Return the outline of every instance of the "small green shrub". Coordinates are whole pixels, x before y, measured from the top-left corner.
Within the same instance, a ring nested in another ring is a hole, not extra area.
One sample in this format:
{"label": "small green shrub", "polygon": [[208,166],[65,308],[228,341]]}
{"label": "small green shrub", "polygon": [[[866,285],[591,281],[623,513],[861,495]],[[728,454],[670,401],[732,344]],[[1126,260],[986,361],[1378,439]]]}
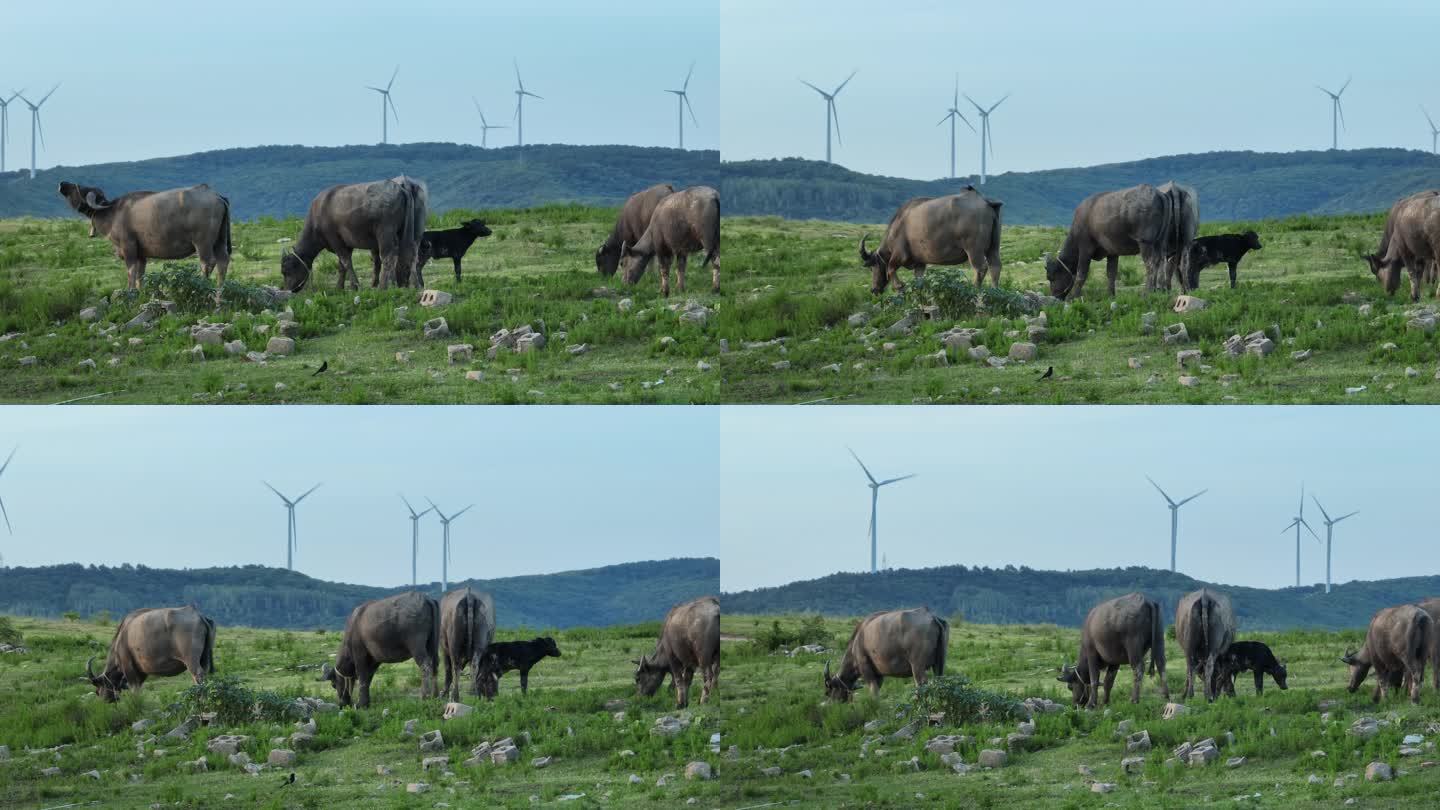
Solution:
{"label": "small green shrub", "polygon": [[912,305],[932,305],[938,307],[941,316],[951,320],[975,315],[981,312],[1008,317],[1037,312],[1041,302],[1032,296],[998,287],[978,288],[966,278],[966,271],[955,268],[938,268],[929,271],[906,289],[905,297]]}
{"label": "small green shrub", "polygon": [[240,724],[256,721],[282,721],[301,717],[303,712],[293,701],[274,692],[250,689],[239,678],[229,675],[210,676],[203,684],[193,685],[180,693],[178,702],[171,707],[171,715],[185,716],[213,711],[221,723]]}
{"label": "small green shrub", "polygon": [[1025,718],[1029,714],[1021,700],[1008,694],[973,687],[967,676],[956,674],[931,678],[915,689],[912,700],[903,707],[906,713],[918,717],[925,717],[943,711],[947,723],[954,725],[981,722],[993,722]]}
{"label": "small green shrub", "polygon": [[19,646],[23,644],[23,635],[8,616],[0,616],[0,643],[8,644],[14,646]]}
{"label": "small green shrub", "polygon": [[80,615],[77,611],[71,610],[63,612],[62,616],[67,622],[75,623],[79,621]]}

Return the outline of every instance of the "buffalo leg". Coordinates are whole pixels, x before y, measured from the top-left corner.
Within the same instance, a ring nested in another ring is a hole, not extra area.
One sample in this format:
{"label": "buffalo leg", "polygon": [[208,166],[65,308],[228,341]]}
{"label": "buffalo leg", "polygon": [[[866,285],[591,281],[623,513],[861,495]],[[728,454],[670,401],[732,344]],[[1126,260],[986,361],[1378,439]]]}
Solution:
{"label": "buffalo leg", "polygon": [[1256,695],[1263,695],[1264,672],[1258,668],[1254,674]]}
{"label": "buffalo leg", "polygon": [[357,693],[355,697],[355,705],[359,708],[368,708],[370,704],[370,686],[375,672],[374,668],[357,663],[356,668],[356,681]]}
{"label": "buffalo leg", "polygon": [[347,279],[354,277],[355,286],[358,290],[358,279],[353,268],[353,251],[348,247],[342,247],[334,251],[337,258],[338,269],[338,279],[337,290],[344,290]]}
{"label": "buffalo leg", "polygon": [[676,692],[677,708],[686,708],[688,704],[688,696],[694,670],[690,667],[685,666],[671,671],[672,679]]}
{"label": "buffalo leg", "polygon": [[1078,299],[1083,293],[1083,288],[1088,277],[1091,253],[1088,249],[1082,248],[1077,255],[1076,266],[1074,270],[1075,278],[1067,298]]}
{"label": "buffalo leg", "polygon": [[710,697],[716,690],[718,686],[718,664],[713,664],[703,668],[701,673],[702,679],[702,693],[700,701],[703,704],[707,703]]}
{"label": "buffalo leg", "polygon": [[522,694],[528,694],[528,678],[529,668],[525,667],[520,669],[520,679]]}
{"label": "buffalo leg", "polygon": [[1098,661],[1092,657],[1086,664],[1085,677],[1089,694],[1087,702],[1087,707],[1092,709],[1096,707],[1098,700],[1098,695],[1100,684],[1100,665]]}
{"label": "buffalo leg", "polygon": [[[444,661],[444,683],[441,693],[443,697],[450,698],[452,687],[452,679],[458,682],[457,674],[454,670],[453,657],[447,652],[443,655]],[[455,686],[455,701],[459,701],[458,688],[458,683]]]}
{"label": "buffalo leg", "polygon": [[1133,674],[1133,683],[1131,699],[1132,704],[1139,702],[1145,667],[1144,652],[1142,651],[1131,663]]}
{"label": "buffalo leg", "polygon": [[707,255],[706,262],[711,266],[712,282],[712,293],[720,293],[720,264],[718,250]]}
{"label": "buffalo leg", "polygon": [[670,287],[669,283],[671,268],[671,257],[667,255],[663,255],[659,257],[660,288],[662,296],[668,298],[670,293]]}
{"label": "buffalo leg", "polygon": [[1424,268],[1406,267],[1409,272],[1411,287],[1411,298],[1412,302],[1418,303],[1420,296],[1420,292],[1423,285],[1423,278]]}
{"label": "buffalo leg", "polygon": [[1118,673],[1118,668],[1106,668],[1104,679],[1104,702],[1107,706],[1110,701],[1110,697],[1114,682]]}
{"label": "buffalo leg", "polygon": [[1194,693],[1193,686],[1195,667],[1194,663],[1187,657],[1186,666],[1186,680],[1184,688],[1182,692],[1182,699],[1188,699],[1192,697]]}
{"label": "buffalo leg", "polygon": [[892,259],[887,265],[885,270],[889,285],[898,293],[903,293],[904,286],[898,278],[898,273],[899,265],[895,263],[893,254]]}
{"label": "buffalo leg", "polygon": [[685,282],[688,259],[688,254],[684,253],[680,253],[675,257],[677,286],[678,291],[682,293],[685,291]]}
{"label": "buffalo leg", "polygon": [[975,273],[975,286],[978,288],[983,286],[983,282],[988,270],[988,267],[985,262],[985,256],[972,253],[969,254],[971,266]]}
{"label": "buffalo leg", "polygon": [[131,288],[138,290],[142,287],[145,272],[146,262],[144,258],[136,258],[127,263],[127,271],[130,277]]}
{"label": "buffalo leg", "polygon": [[462,260],[460,256],[454,256],[453,260],[455,279],[457,282],[461,281],[461,262]]}
{"label": "buffalo leg", "polygon": [[1207,701],[1212,702],[1217,698],[1217,691],[1214,686],[1215,659],[1215,655],[1209,655],[1205,662],[1204,678],[1205,696]]}
{"label": "buffalo leg", "polygon": [[1237,282],[1237,274],[1238,262],[1232,262],[1234,261],[1228,263],[1228,268],[1230,288],[1235,290]]}
{"label": "buffalo leg", "polygon": [[1408,675],[1410,679],[1409,690],[1410,701],[1414,704],[1419,704],[1420,700],[1420,692],[1424,677],[1424,661],[1422,658],[1417,666]]}

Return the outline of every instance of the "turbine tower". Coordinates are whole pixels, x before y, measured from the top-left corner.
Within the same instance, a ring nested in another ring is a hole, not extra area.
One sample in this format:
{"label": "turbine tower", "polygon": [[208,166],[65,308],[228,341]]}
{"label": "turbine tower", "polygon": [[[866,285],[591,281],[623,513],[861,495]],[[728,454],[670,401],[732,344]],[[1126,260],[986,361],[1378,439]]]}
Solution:
{"label": "turbine tower", "polygon": [[1318,500],[1312,495],[1312,499],[1322,513],[1327,531],[1325,542],[1326,550],[1326,594],[1331,592],[1331,552],[1333,536],[1333,526],[1341,521],[1358,514],[1358,510],[1332,520]]}
{"label": "turbine tower", "polygon": [[[1440,154],[1440,149],[1436,149],[1440,144],[1440,128],[1437,128],[1433,120],[1426,109],[1422,106],[1421,108],[1431,129],[1432,139],[1432,154]],[[0,152],[0,163],[3,163],[3,152]],[[0,171],[3,171],[3,166],[0,166]]]}
{"label": "turbine tower", "polygon": [[1177,568],[1177,562],[1178,512],[1180,507],[1204,494],[1208,489],[1202,490],[1178,502],[1174,501],[1154,480],[1146,475],[1147,479],[1166,501],[1171,513],[1170,571],[1175,572]]}
{"label": "turbine tower", "polygon": [[5,173],[7,164],[6,157],[6,152],[9,132],[8,127],[8,105],[23,93],[23,89],[19,91],[13,91],[9,98],[0,97],[0,174]]}
{"label": "turbine tower", "polygon": [[412,588],[418,584],[417,572],[418,562],[418,525],[421,518],[434,509],[433,503],[431,508],[417,513],[402,494],[401,497],[409,511],[412,524]]}
{"label": "turbine tower", "polygon": [[14,93],[30,108],[32,120],[30,180],[36,177],[37,154],[36,146],[38,133],[39,143],[43,145],[44,141],[43,134],[43,128],[40,118],[40,109],[58,88],[61,84],[57,84],[37,102],[32,102],[20,92]]}
{"label": "turbine tower", "polygon": [[509,128],[503,125],[489,125],[477,100],[472,95],[472,100],[482,122],[482,148],[488,148],[487,138],[489,130]]}
{"label": "turbine tower", "polygon": [[298,532],[295,517],[295,508],[310,494],[321,486],[320,482],[298,497],[292,500],[285,496],[267,482],[261,482],[283,501],[287,510],[287,570],[293,570],[293,554],[298,545]]}
{"label": "turbine tower", "polygon": [[950,124],[950,179],[956,179],[956,132],[955,119],[958,118],[962,121],[974,132],[974,127],[963,115],[958,108],[959,93],[958,88],[958,74],[957,72],[954,96],[945,116],[938,122],[937,126],[943,124],[948,120]]}
{"label": "turbine tower", "polygon": [[523,99],[528,96],[541,100],[544,98],[525,89],[518,67],[518,60],[514,64],[517,81],[517,88],[514,92],[517,98],[517,105],[513,119],[517,124],[517,146],[523,147]]}
{"label": "turbine tower", "polygon": [[447,517],[433,502],[427,498],[442,523],[443,530],[442,575],[442,595],[448,591],[448,565],[450,558],[450,523],[458,518],[474,506],[472,504]]}
{"label": "turbine tower", "polygon": [[1301,540],[1300,527],[1302,526],[1311,533],[1318,543],[1320,541],[1318,536],[1303,517],[1304,498],[1304,488],[1302,483],[1298,514],[1281,532],[1286,533],[1293,527],[1295,531],[1296,539],[1296,587],[1301,586],[1300,557]]}
{"label": "turbine tower", "polygon": [[989,120],[990,114],[1006,100],[1010,94],[1008,93],[987,109],[980,105],[967,95],[964,96],[976,109],[982,122],[981,133],[981,164],[980,185],[984,185],[987,178],[987,149],[989,156],[993,156],[993,138]]}
{"label": "turbine tower", "polygon": [[[840,135],[840,131],[835,104],[835,98],[838,94],[848,83],[858,71],[854,71],[833,91],[828,93],[813,84],[801,79],[802,83],[814,90],[824,98],[826,103],[826,155],[825,159],[827,163],[831,163],[831,125],[833,119],[835,139],[843,145],[843,140]],[[872,571],[874,567],[872,563]]]}
{"label": "turbine tower", "polygon": [[684,114],[688,108],[693,124],[698,128],[698,123],[688,99],[688,84],[693,73],[694,63],[693,61],[680,90],[666,90],[665,92],[677,95],[679,138],[679,148],[684,150],[684,128],[683,124]]}
{"label": "turbine tower", "polygon": [[[0,515],[3,515],[8,532],[13,536],[13,528],[12,528],[3,502],[3,498],[0,498]],[[18,444],[9,455],[3,464],[0,464],[0,475],[2,475],[10,463],[18,449]]]}
{"label": "turbine tower", "polygon": [[373,86],[366,86],[370,89],[380,94],[382,99],[382,145],[388,144],[388,120],[392,112],[398,125],[398,113],[391,98],[391,89],[398,73],[398,64],[384,89]]}
{"label": "turbine tower", "polygon": [[878,492],[881,487],[904,480],[915,477],[916,474],[910,474],[881,481],[877,481],[852,449],[847,448],[864,472],[869,482],[872,498],[869,532],[871,544],[870,563],[870,573],[875,574],[878,570],[876,561],[878,544],[877,533],[877,518]]}
{"label": "turbine tower", "polygon": [[1352,79],[1348,78],[1339,91],[1333,92],[1316,84],[1316,88],[1328,95],[1332,102],[1332,150],[1338,150],[1338,131],[1344,124],[1344,119],[1341,98]]}

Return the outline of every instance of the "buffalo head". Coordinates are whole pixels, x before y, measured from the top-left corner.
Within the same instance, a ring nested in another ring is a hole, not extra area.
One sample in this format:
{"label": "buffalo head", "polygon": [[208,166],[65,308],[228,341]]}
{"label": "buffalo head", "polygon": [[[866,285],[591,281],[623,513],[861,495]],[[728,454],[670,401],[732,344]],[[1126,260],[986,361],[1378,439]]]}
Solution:
{"label": "buffalo head", "polygon": [[862,235],[859,247],[859,255],[862,265],[871,269],[872,277],[871,292],[875,295],[882,294],[888,286],[889,280],[887,264],[885,252],[883,247],[872,252],[866,250],[867,235]]}
{"label": "buffalo head", "polygon": [[1372,273],[1380,283],[1387,295],[1393,295],[1400,286],[1402,266],[1400,262],[1383,257],[1376,254],[1367,254],[1365,258]]}
{"label": "buffalo head", "polygon": [[1083,706],[1088,701],[1088,686],[1084,679],[1079,672],[1077,666],[1066,664],[1062,664],[1057,680],[1068,685],[1072,693],[1073,702],[1077,706]]}
{"label": "buffalo head", "polygon": [[1073,285],[1075,278],[1072,269],[1066,266],[1060,258],[1046,253],[1042,258],[1045,268],[1046,275],[1052,295],[1058,298],[1066,298]]}
{"label": "buffalo head", "polygon": [[292,250],[283,253],[281,263],[281,270],[285,288],[294,293],[299,293],[307,283],[311,272],[310,266]]}
{"label": "buffalo head", "polygon": [[1263,248],[1257,233],[1250,229],[1242,234],[1247,248],[1253,250],[1259,250]]}
{"label": "buffalo head", "polygon": [[647,657],[632,660],[636,665],[635,680],[639,694],[646,697],[653,696],[659,689],[669,671],[668,667],[663,667],[653,662]]}
{"label": "buffalo head", "polygon": [[1348,650],[1339,660],[1348,665],[1350,674],[1347,690],[1352,693],[1357,691],[1367,676],[1371,665],[1361,659],[1355,651]]}
{"label": "buffalo head", "polygon": [[562,657],[555,640],[551,637],[540,637],[535,640],[540,643],[544,656],[549,657]]}
{"label": "buffalo head", "polygon": [[643,253],[636,250],[627,243],[623,243],[620,249],[619,260],[619,269],[623,271],[623,279],[628,284],[635,284],[640,280],[653,257],[654,253]]}
{"label": "buffalo head", "polygon": [[340,706],[349,706],[352,702],[352,687],[354,679],[353,675],[347,676],[342,673],[335,667],[327,663],[322,665],[319,680],[330,682],[337,692],[337,701]]}
{"label": "buffalo head", "polygon": [[829,660],[827,661],[822,678],[827,698],[839,702],[849,702],[856,690],[853,684],[847,684],[840,676],[832,676]]}
{"label": "buffalo head", "polygon": [[126,685],[125,676],[121,674],[112,675],[108,670],[97,676],[93,671],[93,665],[94,655],[87,662],[86,670],[88,679],[95,688],[98,696],[106,702],[116,702]]}
{"label": "buffalo head", "polygon": [[472,219],[462,223],[462,228],[467,232],[477,238],[489,237],[493,232],[482,220],[476,219]]}
{"label": "buffalo head", "polygon": [[1270,674],[1281,690],[1288,690],[1287,681],[1287,668],[1285,664],[1278,662]]}
{"label": "buffalo head", "polygon": [[[82,186],[68,181],[59,183],[58,190],[59,194],[69,203],[73,210],[88,218],[92,218],[95,214],[110,207],[112,203],[106,198],[103,190],[96,187]],[[93,238],[98,234],[92,219],[89,235]]]}
{"label": "buffalo head", "polygon": [[621,259],[621,248],[606,242],[595,252],[595,263],[597,271],[603,276],[609,277],[614,275],[619,268]]}

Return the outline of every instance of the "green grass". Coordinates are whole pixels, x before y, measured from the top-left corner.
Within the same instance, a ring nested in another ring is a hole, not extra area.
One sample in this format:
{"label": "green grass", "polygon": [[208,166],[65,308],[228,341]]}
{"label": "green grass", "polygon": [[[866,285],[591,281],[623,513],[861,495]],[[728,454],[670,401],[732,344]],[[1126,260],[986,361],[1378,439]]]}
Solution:
{"label": "green grass", "polygon": [[[0,220],[0,334],[14,335],[0,344],[0,402],[51,403],[104,393],[97,401],[146,404],[211,403],[530,403],[661,404],[718,403],[720,396],[719,374],[697,371],[698,360],[715,361],[720,351],[712,328],[682,322],[667,306],[693,299],[723,310],[726,295],[711,295],[707,278],[692,274],[687,292],[661,300],[653,273],[632,288],[595,272],[592,254],[614,223],[614,209],[557,205],[524,210],[454,211],[432,219],[431,227],[449,227],[473,216],[483,217],[496,233],[476,243],[465,259],[463,281],[456,283],[448,259],[426,266],[427,286],[454,294],[454,302],[433,312],[420,307],[414,289],[371,290],[369,254],[356,254],[362,290],[336,292],[336,259],[323,253],[307,290],[289,303],[301,325],[296,354],[259,366],[207,345],[203,363],[183,353],[194,345],[185,329],[201,317],[233,325],[225,339],[239,339],[258,352],[275,332],[273,314],[230,309],[181,311],[158,320],[152,329],[99,334],[106,324],[124,324],[150,296],[116,302],[92,325],[78,319],[81,309],[103,303],[125,284],[125,272],[106,239],[88,239],[84,220]],[[279,256],[300,229],[300,220],[266,218],[234,225],[234,253],[229,278],[250,285],[280,283]],[[550,344],[536,353],[484,359],[490,336],[499,329],[544,322]],[[437,315],[446,318],[453,336],[440,340],[424,339],[420,323]],[[446,345],[464,343],[475,346],[475,361],[449,366]],[[396,324],[395,307],[408,306],[411,325]],[[622,298],[633,299],[633,309],[623,313],[616,304]],[[567,347],[587,343],[588,352],[571,356]],[[399,351],[413,351],[409,364],[395,360]],[[483,371],[481,382],[466,380],[469,370]],[[164,269],[164,263],[153,262],[146,277]],[[20,357],[36,357],[35,365],[20,366]],[[326,360],[329,372],[310,376]],[[79,366],[86,358],[96,362],[94,370]],[[193,259],[171,267],[195,267]]]}
{"label": "green grass", "polygon": [[[528,696],[520,696],[516,673],[507,674],[494,703],[464,696],[477,710],[466,717],[442,721],[443,701],[418,699],[419,674],[412,662],[383,666],[374,682],[370,709],[315,714],[318,730],[314,746],[299,751],[296,766],[247,775],[217,754],[206,754],[206,739],[224,732],[251,736],[243,750],[256,762],[264,763],[275,738],[295,731],[291,721],[202,727],[185,743],[162,738],[179,721],[168,713],[190,681],[186,676],[150,680],[140,694],[128,694],[117,704],[101,703],[83,678],[85,660],[108,644],[113,626],[13,618],[30,652],[0,655],[0,745],[9,745],[12,759],[0,763],[0,806],[21,807],[97,804],[104,807],[147,808],[156,802],[183,807],[433,807],[439,801],[454,807],[532,807],[532,795],[547,805],[566,794],[586,794],[570,807],[627,806],[672,807],[694,797],[700,807],[733,806],[724,758],[710,751],[709,736],[722,728],[717,705],[692,704],[690,729],[668,740],[648,733],[656,718],[673,711],[673,692],[666,690],[649,699],[636,697],[630,659],[653,648],[656,624],[553,631],[564,657],[544,660],[532,671]],[[215,656],[217,671],[255,690],[335,699],[330,684],[315,681],[315,668],[337,649],[339,634],[220,627]],[[423,771],[417,741],[400,733],[407,719],[419,719],[418,731],[442,730],[454,777]],[[476,743],[530,733],[517,764],[463,766]],[[720,776],[709,782],[683,779],[686,763],[707,760]],[[208,773],[183,774],[178,763],[206,756]],[[604,704],[619,697],[626,701],[624,720],[616,721]],[[423,781],[432,786],[426,795],[408,796],[405,784]],[[131,732],[131,723],[144,718],[157,722],[144,733]],[[532,758],[554,757],[544,770],[531,767]],[[293,769],[296,784],[281,789],[281,777]],[[42,777],[41,768],[59,766],[61,776]],[[534,633],[501,632],[499,638],[533,637]],[[662,774],[676,774],[664,788],[655,786]],[[393,775],[379,776],[377,765],[390,766]],[[82,775],[93,769],[101,773],[98,781]],[[630,773],[643,777],[641,784],[629,784]],[[28,751],[63,746],[58,753]]]}
{"label": "green grass", "polygon": [[[896,731],[909,719],[904,710],[915,690],[908,680],[887,679],[878,700],[861,693],[848,705],[827,702],[820,682],[825,661],[833,656],[837,668],[842,653],[783,655],[751,641],[772,632],[776,617],[722,616],[727,742],[738,745],[741,759],[730,764],[745,806],[795,801],[836,808],[977,807],[1093,807],[1180,808],[1235,804],[1233,797],[1247,795],[1241,807],[1337,806],[1355,796],[1363,807],[1396,807],[1429,801],[1440,787],[1440,768],[1421,768],[1421,761],[1440,759],[1432,749],[1416,757],[1399,757],[1400,738],[1413,732],[1436,739],[1429,727],[1440,713],[1440,697],[1426,686],[1420,708],[1398,699],[1374,708],[1367,688],[1352,696],[1344,691],[1345,668],[1335,660],[1346,645],[1357,646],[1358,632],[1240,633],[1269,643],[1289,668],[1289,691],[1281,691],[1268,681],[1264,695],[1256,697],[1248,673],[1237,681],[1237,697],[1207,705],[1201,697],[1185,701],[1190,712],[1165,722],[1155,678],[1146,677],[1139,705],[1129,704],[1130,670],[1121,669],[1109,710],[1083,711],[1070,708],[1070,695],[1055,678],[1061,662],[1074,659],[1079,630],[1051,626],[973,625],[952,619],[946,674],[964,674],[979,688],[1024,697],[1047,697],[1067,706],[1063,712],[1036,715],[1036,734],[1011,751],[1007,767],[954,775],[923,743],[937,734],[965,734],[977,740],[956,750],[973,766],[980,748],[1006,748],[991,741],[1016,731],[1014,721],[923,727],[912,742],[878,741],[862,759],[862,741]],[[1222,739],[1221,760],[1206,768],[1165,767],[1175,745],[1208,737]],[[1148,729],[1154,746],[1140,774],[1123,775],[1119,761],[1129,755],[1114,729],[1128,718],[1136,731]],[[1376,737],[1364,741],[1345,733],[1353,719],[1367,715],[1392,720]],[[1167,671],[1173,699],[1179,701],[1185,663],[1172,639],[1167,646]],[[1391,783],[1366,783],[1362,773],[1373,760],[1406,772]],[[845,644],[854,620],[826,620],[829,637],[820,643],[832,650]],[[1093,794],[1078,771],[1080,764],[1092,768],[1096,780],[1118,784],[1113,794]],[[778,617],[784,630],[799,631],[801,617]],[[1321,700],[1337,701],[1328,723],[1321,719]],[[1227,770],[1225,758],[1246,756],[1245,765]],[[918,773],[899,766],[917,755],[921,759]],[[1360,778],[1336,789],[1334,779],[1360,773]],[[769,766],[782,768],[781,776],[761,775]],[[1310,773],[1323,778],[1322,785],[1307,784]],[[1227,730],[1235,735],[1234,745],[1222,744]]]}
{"label": "green grass", "polygon": [[[1440,381],[1434,379],[1440,355],[1433,336],[1406,330],[1408,280],[1397,298],[1387,298],[1360,257],[1377,245],[1384,215],[1370,216],[1301,217],[1265,222],[1206,223],[1201,235],[1255,228],[1266,247],[1242,260],[1237,290],[1229,290],[1225,266],[1205,269],[1198,294],[1211,304],[1202,312],[1178,315],[1169,311],[1174,295],[1142,293],[1143,272],[1136,256],[1120,260],[1120,289],[1113,305],[1107,295],[1103,262],[1093,264],[1083,300],[1046,307],[1049,332],[1035,362],[997,370],[952,352],[945,367],[929,366],[921,359],[943,348],[936,336],[956,325],[984,329],[979,342],[1003,357],[1014,340],[1025,340],[1023,320],[982,316],[921,322],[910,336],[890,337],[884,331],[913,308],[892,291],[878,298],[869,294],[870,272],[859,264],[856,246],[863,232],[878,240],[883,226],[734,216],[723,221],[727,283],[739,298],[717,318],[717,337],[729,340],[731,351],[722,356],[724,402],[792,403],[819,400],[853,403],[1143,403],[1147,404],[1274,403],[1440,403]],[[1010,226],[1002,231],[1003,287],[1048,293],[1040,254],[1057,250],[1065,234],[1062,228]],[[1270,357],[1229,357],[1222,346],[1226,337],[1277,327],[1281,337]],[[1156,311],[1159,328],[1183,320],[1192,338],[1185,346],[1166,346],[1159,335],[1142,335],[1141,316]],[[1197,387],[1181,386],[1175,354],[1178,348],[1201,349],[1208,369],[1186,372],[1200,378]],[[853,329],[846,320],[859,311],[869,315],[869,324]],[[1291,353],[1309,349],[1310,360],[1294,361]],[[1040,371],[1054,366],[1054,379],[1039,381]],[[1366,392],[1348,396],[1344,389],[1364,385]],[[1362,302],[1374,307],[1369,317],[1358,314]],[[1129,368],[1129,357],[1141,360],[1140,369]]]}

